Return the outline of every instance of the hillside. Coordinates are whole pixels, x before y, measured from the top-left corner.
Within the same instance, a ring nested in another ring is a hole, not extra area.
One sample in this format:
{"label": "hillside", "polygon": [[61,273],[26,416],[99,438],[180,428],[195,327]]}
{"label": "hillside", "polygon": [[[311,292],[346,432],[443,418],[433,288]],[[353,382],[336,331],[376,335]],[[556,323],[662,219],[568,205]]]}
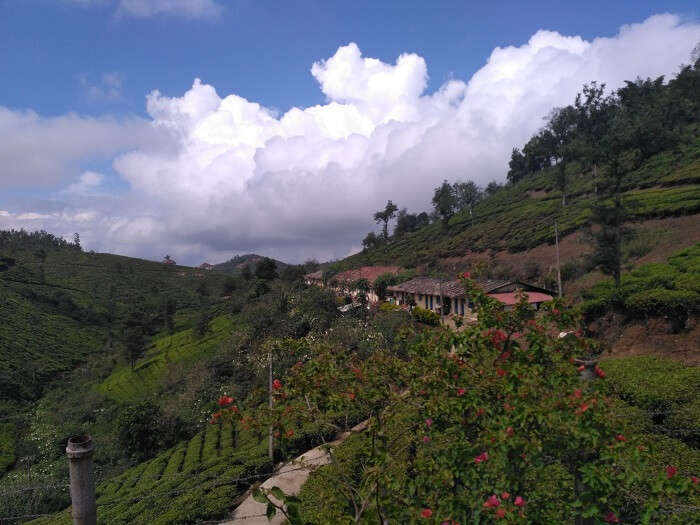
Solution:
{"label": "hillside", "polygon": [[[567,206],[561,206],[561,191],[555,187],[554,168],[548,168],[536,175],[505,187],[473,207],[473,217],[465,210],[451,218],[446,229],[437,221],[400,239],[390,239],[388,244],[353,255],[337,263],[338,268],[351,268],[366,265],[399,264],[408,268],[476,253],[522,253],[544,244],[554,244],[554,219],[558,220],[560,235],[564,238],[587,227],[595,198],[593,177],[588,171],[572,178],[567,194]],[[690,216],[700,213],[700,130],[696,127],[689,131],[693,139],[675,151],[666,151],[653,156],[636,169],[626,174],[624,181],[624,199],[630,203],[630,218],[636,226],[657,218]],[[693,231],[687,241],[688,245],[699,241],[700,232]]]}
{"label": "hillside", "polygon": [[0,236],[0,255],[6,263],[0,267],[0,317],[4,320],[0,325],[0,347],[11,349],[0,356],[0,387],[3,399],[32,399],[39,395],[46,382],[84,361],[87,355],[100,352],[111,343],[128,313],[136,307],[148,312],[155,326],[162,322],[163,303],[172,300],[184,324],[187,310],[200,307],[202,293],[220,295],[226,276],[219,274],[116,255],[84,252],[49,235],[2,232]]}

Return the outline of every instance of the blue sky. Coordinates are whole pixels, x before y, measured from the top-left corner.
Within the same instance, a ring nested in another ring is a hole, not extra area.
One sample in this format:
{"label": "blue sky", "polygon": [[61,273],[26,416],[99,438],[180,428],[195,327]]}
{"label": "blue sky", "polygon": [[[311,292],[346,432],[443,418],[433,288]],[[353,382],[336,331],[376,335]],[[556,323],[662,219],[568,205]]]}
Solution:
{"label": "blue sky", "polygon": [[[422,1],[392,2],[362,1],[346,2],[330,1],[270,2],[255,0],[217,0],[224,9],[216,19],[194,17],[173,13],[140,18],[116,14],[115,2],[81,0],[0,0],[0,68],[4,80],[0,85],[0,103],[11,108],[32,108],[44,116],[74,111],[85,114],[119,113],[145,113],[144,95],[154,89],[173,96],[188,90],[196,76],[224,93],[234,93],[284,111],[295,105],[307,106],[323,102],[324,98],[308,71],[313,61],[332,55],[338,46],[356,41],[366,55],[390,62],[403,52],[414,52],[426,58],[430,80],[428,91],[434,90],[450,77],[469,78],[485,61],[494,46],[520,45],[539,29],[551,29],[567,35],[579,35],[586,39],[615,34],[621,24],[640,22],[654,13],[671,12],[697,19],[698,3],[687,1],[639,2],[510,2]],[[121,96],[118,100],[87,96],[81,78],[95,86],[106,73],[122,74]]]}
{"label": "blue sky", "polygon": [[[413,210],[427,208],[430,190],[442,179],[471,178],[481,184],[504,178],[508,152],[541,126],[541,118],[553,106],[570,102],[583,82],[601,80],[613,87],[633,77],[674,73],[700,38],[696,2],[589,2],[584,5],[561,2],[369,2],[214,0],[0,0],[0,131],[8,140],[0,148],[0,227],[45,228],[66,237],[79,230],[88,247],[156,259],[164,249],[188,262],[224,259],[238,252],[257,251],[293,260],[342,256],[357,248],[364,233],[373,227],[370,212],[390,197]],[[329,192],[339,192],[346,201],[327,202]]]}

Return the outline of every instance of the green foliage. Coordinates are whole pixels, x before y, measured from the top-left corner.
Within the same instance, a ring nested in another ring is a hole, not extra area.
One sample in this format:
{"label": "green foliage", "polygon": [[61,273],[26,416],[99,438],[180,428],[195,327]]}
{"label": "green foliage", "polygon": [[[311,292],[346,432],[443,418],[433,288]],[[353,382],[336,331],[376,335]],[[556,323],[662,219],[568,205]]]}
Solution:
{"label": "green foliage", "polygon": [[121,411],[115,423],[120,443],[127,453],[135,457],[140,461],[151,457],[158,446],[158,442],[162,439],[163,427],[163,416],[158,406],[149,401],[143,401],[137,404],[128,406]]}
{"label": "green foliage", "polygon": [[698,290],[700,279],[700,243],[681,251],[668,259],[667,263],[649,263],[641,266],[622,276],[620,287],[616,289],[610,281],[601,282],[584,294],[585,300],[583,309],[587,316],[592,319],[612,309],[624,311],[629,318],[667,317],[672,321],[676,330],[683,328],[688,317],[700,311],[700,290]]}
{"label": "green foliage", "polygon": [[412,314],[415,320],[421,323],[425,324],[429,326],[438,326],[440,323],[440,316],[436,313],[431,310],[418,307],[414,307],[412,310]]}
{"label": "green foliage", "polygon": [[2,475],[6,470],[12,466],[15,460],[15,434],[16,430],[14,425],[0,423],[0,475]]}

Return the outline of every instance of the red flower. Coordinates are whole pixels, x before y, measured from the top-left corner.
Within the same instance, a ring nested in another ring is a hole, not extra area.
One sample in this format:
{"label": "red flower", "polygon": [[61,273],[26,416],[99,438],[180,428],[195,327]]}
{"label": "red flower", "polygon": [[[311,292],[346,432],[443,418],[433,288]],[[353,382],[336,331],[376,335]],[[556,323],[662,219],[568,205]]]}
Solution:
{"label": "red flower", "polygon": [[508,403],[504,403],[504,408],[506,411],[510,411],[514,410],[514,407]]}
{"label": "red flower", "polygon": [[424,444],[426,444],[430,442],[430,437],[428,436],[424,436],[423,439]]}
{"label": "red flower", "polygon": [[606,374],[600,367],[596,366],[595,368],[595,372],[598,376],[598,377],[602,379],[605,378]]}
{"label": "red flower", "polygon": [[502,369],[499,367],[496,372],[497,372],[498,375],[502,377],[506,374],[506,371]]}
{"label": "red flower", "polygon": [[223,414],[219,411],[218,411],[213,414],[212,413],[212,418],[210,421],[211,424],[213,424],[217,422],[221,416]]}
{"label": "red flower", "polygon": [[349,392],[347,395],[350,400],[354,400],[356,396],[356,394],[352,392]]}
{"label": "red flower", "polygon": [[469,279],[470,277],[470,272],[464,272],[462,276],[465,279]]}
{"label": "red flower", "polygon": [[585,412],[589,409],[589,405],[585,403],[583,403],[576,411],[577,414],[581,414]]}
{"label": "red flower", "polygon": [[235,400],[232,397],[228,396],[223,396],[218,399],[218,405],[222,407],[223,407],[230,404]]}
{"label": "red flower", "polygon": [[667,478],[670,479],[674,477],[677,471],[677,468],[672,466],[668,466],[664,469],[666,470]]}
{"label": "red flower", "polygon": [[275,379],[272,383],[273,388],[276,390],[278,390],[282,388],[282,383],[278,380],[280,379]]}
{"label": "red flower", "polygon": [[432,425],[433,421],[431,418],[427,418],[425,421],[426,424],[429,428]]}
{"label": "red flower", "polygon": [[526,503],[524,499],[520,496],[516,496],[516,497],[514,501],[514,505],[518,507],[523,507]]}
{"label": "red flower", "polygon": [[605,516],[604,520],[608,523],[619,523],[619,519],[615,514],[613,511],[608,511]]}
{"label": "red flower", "polygon": [[294,433],[293,429],[288,429],[285,434],[287,438],[291,438],[294,434]]}
{"label": "red flower", "polygon": [[623,434],[619,434],[616,436],[616,440],[620,442],[626,442],[627,440]]}
{"label": "red flower", "polygon": [[576,398],[581,398],[582,396],[582,390],[580,389],[576,389],[574,392],[573,396]]}
{"label": "red flower", "polygon": [[506,434],[509,436],[513,436],[514,435],[514,431],[512,427],[508,426],[506,430]]}
{"label": "red flower", "polygon": [[560,312],[558,308],[557,310],[556,308],[552,310],[552,313],[556,315],[559,315]]}
{"label": "red flower", "polygon": [[495,494],[492,494],[486,501],[483,505],[484,508],[498,507],[500,504],[500,502],[498,498]]}
{"label": "red flower", "polygon": [[427,519],[431,517],[433,513],[431,509],[427,508],[422,510],[421,515],[422,517]]}
{"label": "red flower", "polygon": [[511,353],[510,351],[505,351],[500,354],[499,359],[504,361],[508,359],[510,357]]}
{"label": "red flower", "polygon": [[502,508],[498,508],[500,509],[497,509],[495,514],[496,514],[497,519],[504,518],[506,513],[504,509]]}
{"label": "red flower", "polygon": [[577,369],[579,372],[583,372],[585,370],[585,366],[584,365],[580,365]]}
{"label": "red flower", "polygon": [[700,479],[696,476],[691,476],[691,479],[692,483],[697,485],[700,481]]}
{"label": "red flower", "polygon": [[479,408],[476,413],[476,416],[480,416],[484,414],[485,412],[486,411],[482,408]]}
{"label": "red flower", "polygon": [[508,492],[504,491],[503,493],[502,491],[501,497],[502,499],[507,500],[509,499],[510,495]]}
{"label": "red flower", "polygon": [[474,458],[474,462],[477,464],[484,462],[488,460],[488,453],[486,452],[484,452],[479,455],[475,457]]}
{"label": "red flower", "polygon": [[464,395],[465,391],[465,388],[459,388],[457,392],[457,396],[458,396],[462,397],[460,396]]}

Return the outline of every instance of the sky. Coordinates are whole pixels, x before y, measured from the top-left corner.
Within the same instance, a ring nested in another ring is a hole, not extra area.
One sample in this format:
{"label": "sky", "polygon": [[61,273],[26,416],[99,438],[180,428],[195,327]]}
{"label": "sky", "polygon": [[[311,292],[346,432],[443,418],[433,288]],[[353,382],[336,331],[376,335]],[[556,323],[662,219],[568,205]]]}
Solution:
{"label": "sky", "polygon": [[365,233],[378,229],[371,216],[390,199],[413,213],[429,209],[432,191],[442,180],[473,180],[481,185],[505,179],[511,149],[527,141],[553,107],[570,104],[584,83],[598,80],[612,89],[638,77],[674,76],[700,41],[700,12],[695,2],[587,2],[585,6],[568,2],[365,1],[161,0],[0,0],[0,229],[43,229],[71,240],[78,231],[84,248],[157,260],[168,254],[184,265],[225,261],[234,255],[253,252],[293,262],[339,258],[359,250]]}

